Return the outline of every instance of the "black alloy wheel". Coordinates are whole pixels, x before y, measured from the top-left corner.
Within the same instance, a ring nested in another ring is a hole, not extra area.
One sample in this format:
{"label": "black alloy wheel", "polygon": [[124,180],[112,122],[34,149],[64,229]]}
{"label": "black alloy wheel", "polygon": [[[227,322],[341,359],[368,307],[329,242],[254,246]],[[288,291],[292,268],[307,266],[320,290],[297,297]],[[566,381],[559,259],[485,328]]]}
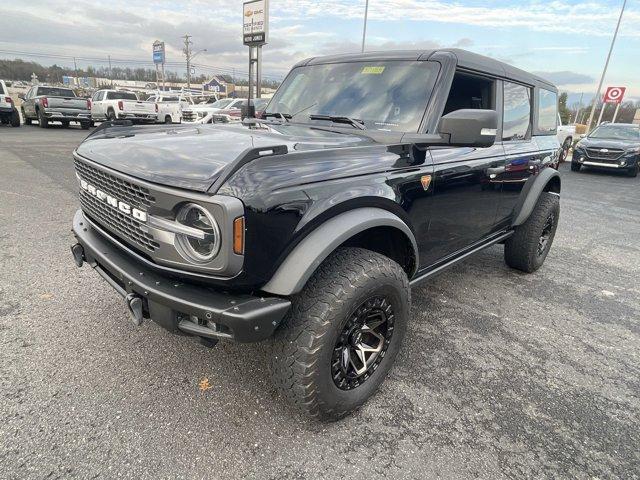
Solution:
{"label": "black alloy wheel", "polygon": [[378,367],[383,359],[392,337],[394,328],[394,316],[392,306],[385,297],[374,297],[362,304],[351,316],[345,324],[334,348],[332,359],[331,370],[333,380],[337,387],[343,390],[350,390],[359,386],[367,380]]}
{"label": "black alloy wheel", "polygon": [[555,211],[552,211],[547,218],[543,227],[542,232],[538,241],[537,252],[537,256],[543,256],[550,245],[549,246],[549,241],[555,229],[556,220]]}

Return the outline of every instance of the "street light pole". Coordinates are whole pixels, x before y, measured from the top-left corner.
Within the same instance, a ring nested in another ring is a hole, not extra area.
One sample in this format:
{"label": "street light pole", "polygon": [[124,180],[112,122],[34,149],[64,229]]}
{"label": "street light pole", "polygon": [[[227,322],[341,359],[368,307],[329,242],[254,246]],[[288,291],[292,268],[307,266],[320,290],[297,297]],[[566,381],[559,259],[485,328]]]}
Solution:
{"label": "street light pole", "polygon": [[[623,0],[623,4],[614,33],[609,50],[605,64],[599,83],[596,94],[587,125],[587,133],[590,131],[597,104],[599,100],[602,87],[612,52],[617,36],[621,21],[625,8],[626,4],[626,0]],[[604,103],[603,105],[603,111],[604,109]]]}
{"label": "street light pole", "polygon": [[368,9],[369,4],[369,0],[366,0],[365,8],[364,23],[363,29],[362,46],[361,50],[363,54],[364,53],[365,47],[366,31],[367,27]]}

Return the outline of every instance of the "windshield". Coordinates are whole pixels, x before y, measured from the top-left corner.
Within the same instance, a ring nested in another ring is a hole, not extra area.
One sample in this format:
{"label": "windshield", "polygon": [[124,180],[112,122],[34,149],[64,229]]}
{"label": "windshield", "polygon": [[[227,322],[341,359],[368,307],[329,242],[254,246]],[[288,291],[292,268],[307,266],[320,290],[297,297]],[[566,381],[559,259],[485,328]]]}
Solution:
{"label": "windshield", "polygon": [[632,141],[636,140],[640,140],[640,127],[629,125],[621,125],[609,124],[607,125],[602,125],[596,128],[592,133],[587,136],[590,138],[609,139],[624,140],[628,140]]}
{"label": "windshield", "polygon": [[210,107],[217,108],[223,108],[230,104],[233,100],[234,99],[222,99],[220,100],[216,101],[210,105],[212,106]]}
{"label": "windshield", "polygon": [[269,113],[278,113],[294,115],[293,120],[305,122],[309,120],[309,115],[324,115],[349,117],[363,121],[368,129],[417,132],[433,87],[438,70],[437,64],[424,61],[384,61],[380,62],[355,62],[304,66],[296,68],[289,74],[270,102]]}
{"label": "windshield", "polygon": [[54,97],[76,97],[75,93],[70,89],[51,87],[38,87],[37,95],[46,95]]}

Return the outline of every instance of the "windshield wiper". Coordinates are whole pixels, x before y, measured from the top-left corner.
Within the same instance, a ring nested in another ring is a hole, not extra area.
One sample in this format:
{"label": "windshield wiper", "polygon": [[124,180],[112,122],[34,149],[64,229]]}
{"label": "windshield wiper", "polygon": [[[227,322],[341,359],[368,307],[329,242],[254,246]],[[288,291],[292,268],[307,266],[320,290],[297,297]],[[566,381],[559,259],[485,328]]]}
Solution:
{"label": "windshield wiper", "polygon": [[350,117],[344,116],[321,115],[317,114],[312,114],[308,116],[312,120],[324,120],[331,121],[335,123],[343,123],[352,125],[353,127],[361,130],[365,130],[366,128],[363,121],[359,119],[355,119]]}
{"label": "windshield wiper", "polygon": [[275,117],[279,118],[283,120],[283,122],[288,122],[292,117],[292,115],[290,114],[278,112],[267,112],[263,113],[262,118]]}

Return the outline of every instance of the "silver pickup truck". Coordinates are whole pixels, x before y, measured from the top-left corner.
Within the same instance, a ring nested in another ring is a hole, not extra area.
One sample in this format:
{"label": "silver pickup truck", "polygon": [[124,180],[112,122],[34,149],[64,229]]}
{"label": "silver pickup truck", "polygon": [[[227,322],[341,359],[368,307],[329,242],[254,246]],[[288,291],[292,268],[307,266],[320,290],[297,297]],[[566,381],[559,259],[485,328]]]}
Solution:
{"label": "silver pickup truck", "polygon": [[22,113],[27,125],[32,124],[34,120],[37,120],[41,128],[47,128],[50,121],[60,121],[64,127],[68,127],[71,122],[76,122],[80,124],[83,129],[89,129],[92,125],[89,103],[88,99],[77,97],[74,91],[70,88],[50,86],[38,85],[32,87],[23,98]]}

